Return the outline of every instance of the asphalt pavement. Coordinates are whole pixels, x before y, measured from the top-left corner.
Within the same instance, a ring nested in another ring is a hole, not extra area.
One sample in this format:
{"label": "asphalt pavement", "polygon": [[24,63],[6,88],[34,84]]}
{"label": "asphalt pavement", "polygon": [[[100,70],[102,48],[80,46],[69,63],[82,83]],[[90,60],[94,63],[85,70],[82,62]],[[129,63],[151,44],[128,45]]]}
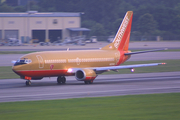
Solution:
{"label": "asphalt pavement", "polygon": [[76,98],[93,97],[114,96],[125,95],[144,94],[165,93],[169,93],[180,92],[180,72],[165,72],[163,73],[152,73],[134,74],[130,74],[108,75],[99,75],[95,80],[93,84],[84,84],[84,82],[80,81],[76,81],[74,77],[67,77],[67,83],[64,85],[58,85],[56,82],[56,78],[44,78],[43,80],[37,81],[32,81],[32,85],[31,86],[27,86],[25,85],[25,81],[20,79],[8,79],[0,80],[0,102],[6,102],[23,101],[46,100],[61,99]]}

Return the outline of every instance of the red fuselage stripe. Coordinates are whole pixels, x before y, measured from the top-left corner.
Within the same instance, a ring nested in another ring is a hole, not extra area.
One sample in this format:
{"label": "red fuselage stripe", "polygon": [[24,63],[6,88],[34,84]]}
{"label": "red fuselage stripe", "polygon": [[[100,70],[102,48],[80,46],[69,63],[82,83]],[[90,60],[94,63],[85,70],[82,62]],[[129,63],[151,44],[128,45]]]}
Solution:
{"label": "red fuselage stripe", "polygon": [[34,70],[30,71],[15,71],[16,73],[17,74],[21,76],[36,77],[50,77],[55,76],[68,75],[67,72],[67,70],[40,70],[32,71]]}

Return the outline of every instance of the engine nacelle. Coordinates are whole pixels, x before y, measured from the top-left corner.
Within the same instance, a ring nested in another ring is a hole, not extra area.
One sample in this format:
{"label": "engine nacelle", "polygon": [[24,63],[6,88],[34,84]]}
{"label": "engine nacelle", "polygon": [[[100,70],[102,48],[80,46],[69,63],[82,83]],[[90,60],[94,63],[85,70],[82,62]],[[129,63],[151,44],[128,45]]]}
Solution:
{"label": "engine nacelle", "polygon": [[97,77],[97,76],[94,70],[90,69],[79,69],[81,70],[77,70],[75,74],[76,79],[79,81],[93,80]]}

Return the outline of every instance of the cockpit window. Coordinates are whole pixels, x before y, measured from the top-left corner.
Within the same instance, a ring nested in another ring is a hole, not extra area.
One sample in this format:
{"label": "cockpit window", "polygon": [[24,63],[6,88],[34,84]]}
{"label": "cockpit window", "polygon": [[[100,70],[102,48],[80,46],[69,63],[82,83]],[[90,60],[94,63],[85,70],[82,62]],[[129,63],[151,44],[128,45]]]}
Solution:
{"label": "cockpit window", "polygon": [[30,59],[26,59],[25,62],[26,63],[28,64],[32,62]]}
{"label": "cockpit window", "polygon": [[15,64],[13,65],[15,66],[19,65],[28,64],[32,62],[32,60],[28,59],[25,59],[21,60],[17,60]]}

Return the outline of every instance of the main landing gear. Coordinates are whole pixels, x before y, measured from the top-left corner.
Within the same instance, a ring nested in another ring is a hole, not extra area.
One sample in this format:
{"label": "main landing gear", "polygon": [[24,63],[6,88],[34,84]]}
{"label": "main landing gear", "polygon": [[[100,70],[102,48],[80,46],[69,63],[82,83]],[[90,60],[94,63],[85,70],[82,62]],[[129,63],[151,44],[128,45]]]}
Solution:
{"label": "main landing gear", "polygon": [[65,84],[66,82],[66,78],[63,76],[59,76],[57,79],[57,83],[60,84]]}
{"label": "main landing gear", "polygon": [[31,85],[31,81],[29,80],[26,81],[26,86],[27,86]]}
{"label": "main landing gear", "polygon": [[93,82],[93,80],[89,80],[91,81],[84,81],[85,84],[92,84]]}

